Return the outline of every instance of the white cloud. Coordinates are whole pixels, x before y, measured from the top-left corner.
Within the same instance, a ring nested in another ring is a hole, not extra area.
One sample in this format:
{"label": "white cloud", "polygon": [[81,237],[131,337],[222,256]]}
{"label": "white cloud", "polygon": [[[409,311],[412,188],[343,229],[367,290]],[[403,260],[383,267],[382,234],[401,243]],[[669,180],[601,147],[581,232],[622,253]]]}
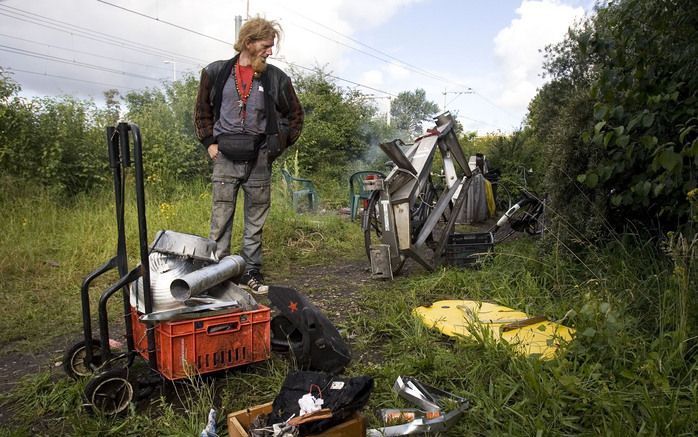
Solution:
{"label": "white cloud", "polygon": [[342,0],[340,6],[337,11],[340,15],[346,17],[360,28],[374,27],[389,21],[396,12],[412,4],[421,2],[425,0]]}
{"label": "white cloud", "polygon": [[360,77],[359,82],[369,86],[376,87],[380,87],[383,83],[383,73],[378,70],[369,70],[362,73]]}
{"label": "white cloud", "polygon": [[[310,68],[328,66],[327,71],[340,76],[351,63],[349,59],[355,52],[348,47],[357,47],[356,42],[352,40],[360,29],[371,28],[388,22],[392,16],[402,8],[410,4],[425,0],[311,0],[289,3],[283,0],[255,0],[255,9],[250,10],[251,15],[260,15],[278,20],[283,27],[284,37],[279,54],[282,58],[291,60],[295,63]],[[393,65],[387,72],[396,77],[404,77],[403,68]],[[374,82],[361,82],[367,85],[375,85]]]}
{"label": "white cloud", "polygon": [[394,63],[392,63],[387,65],[385,69],[388,75],[393,79],[399,80],[403,80],[407,79],[410,75],[410,71],[403,67]]}
{"label": "white cloud", "polygon": [[505,28],[500,31],[494,39],[495,53],[500,63],[503,78],[498,104],[511,109],[523,110],[534,95],[537,89],[543,82],[540,76],[543,59],[542,51],[546,45],[561,41],[574,21],[584,16],[584,8],[567,5],[558,0],[524,0],[516,11],[518,16]]}

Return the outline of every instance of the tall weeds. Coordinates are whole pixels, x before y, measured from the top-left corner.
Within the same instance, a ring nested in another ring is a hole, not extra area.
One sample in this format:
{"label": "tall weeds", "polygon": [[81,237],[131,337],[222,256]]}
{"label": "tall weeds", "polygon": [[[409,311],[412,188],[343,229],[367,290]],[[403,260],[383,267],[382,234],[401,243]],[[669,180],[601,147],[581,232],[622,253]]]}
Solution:
{"label": "tall weeds", "polygon": [[[367,412],[372,425],[379,425],[373,413],[377,408],[410,407],[390,390],[397,375],[408,375],[472,400],[472,407],[448,435],[693,435],[698,433],[698,396],[696,268],[696,239],[670,235],[662,249],[632,233],[621,234],[604,247],[582,239],[574,254],[548,231],[543,242],[525,236],[496,247],[495,257],[477,269],[441,268],[431,274],[416,266],[391,282],[370,282],[357,300],[360,310],[344,325],[356,358],[346,372],[374,376],[376,383]],[[5,350],[41,350],[58,335],[80,334],[79,284],[84,274],[112,255],[116,243],[112,194],[108,191],[78,198],[68,204],[54,201],[50,192],[4,198],[7,221],[0,239],[1,270],[3,278],[1,333]],[[125,418],[111,419],[86,415],[81,406],[81,384],[45,372],[29,377],[0,400],[16,412],[13,434],[48,434],[49,430],[65,435],[192,435],[203,429],[209,407],[219,410],[219,430],[224,430],[225,413],[272,400],[293,362],[277,355],[265,363],[231,371],[219,379],[195,379],[176,388],[175,395],[131,409]],[[576,337],[550,362],[519,355],[513,348],[483,335],[475,339],[449,339],[426,328],[412,316],[412,308],[446,298],[493,301],[532,314],[542,314],[576,329]],[[281,184],[276,184],[273,207],[265,232],[265,267],[270,277],[282,277],[296,265],[363,257],[361,234],[357,225],[332,214],[296,214],[285,200]],[[149,235],[162,228],[207,235],[210,197],[206,183],[160,186],[152,181],[147,196]],[[128,235],[132,266],[137,262],[136,232],[130,227]],[[127,222],[135,223],[134,207],[128,206]],[[234,224],[239,235],[241,219]]]}
{"label": "tall weeds", "polygon": [[[389,299],[383,289],[366,290],[364,311],[353,322],[364,349],[378,346],[386,361],[378,369],[365,365],[365,371],[376,373],[388,384],[399,374],[407,373],[471,399],[474,407],[450,435],[620,435],[691,435],[698,432],[698,405],[694,394],[698,386],[698,376],[694,346],[698,330],[695,317],[695,253],[688,253],[695,247],[680,239],[670,243],[672,258],[667,259],[657,248],[634,237],[620,236],[625,246],[594,247],[595,253],[570,255],[546,244],[535,245],[529,240],[520,240],[496,248],[498,254],[492,263],[477,271],[444,269],[434,274],[395,281]],[[411,308],[445,298],[491,300],[534,314],[542,314],[576,328],[576,338],[562,350],[558,358],[548,362],[518,355],[508,345],[495,343],[486,337],[458,340],[448,339],[422,328],[420,323],[405,315]],[[387,404],[409,406],[384,395],[375,399],[374,407]]]}

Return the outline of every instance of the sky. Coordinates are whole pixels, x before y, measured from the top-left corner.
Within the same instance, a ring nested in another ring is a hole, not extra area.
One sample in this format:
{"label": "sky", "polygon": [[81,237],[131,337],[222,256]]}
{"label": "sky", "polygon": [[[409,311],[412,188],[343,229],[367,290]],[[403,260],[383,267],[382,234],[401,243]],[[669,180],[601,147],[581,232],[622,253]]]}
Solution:
{"label": "sky", "polygon": [[0,0],[0,66],[21,86],[23,97],[68,95],[103,102],[102,91],[116,87],[121,93],[158,86],[188,74],[198,76],[201,68],[213,60],[230,58],[234,55],[235,17],[259,16],[279,21],[284,33],[271,62],[287,71],[307,72],[321,67],[340,87],[359,90],[376,105],[380,113],[387,113],[390,100],[401,92],[424,88],[428,100],[455,114],[466,130],[482,135],[494,132],[511,132],[522,125],[530,101],[544,81],[542,67],[544,46],[561,41],[570,26],[592,12],[593,0],[182,0]]}

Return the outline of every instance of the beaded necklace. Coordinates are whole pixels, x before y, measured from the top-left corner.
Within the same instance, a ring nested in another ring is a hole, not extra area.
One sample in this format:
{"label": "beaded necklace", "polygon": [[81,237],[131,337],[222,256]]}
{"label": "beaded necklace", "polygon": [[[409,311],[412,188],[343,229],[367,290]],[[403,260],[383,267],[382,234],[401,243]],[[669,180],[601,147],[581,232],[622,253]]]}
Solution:
{"label": "beaded necklace", "polygon": [[[250,79],[248,83],[242,80],[241,68],[238,61],[235,65],[235,72],[233,75],[237,91],[240,97],[240,100],[238,100],[238,105],[240,109],[240,112],[243,123],[246,115],[246,104],[252,89],[252,83],[254,79],[254,74]],[[240,82],[238,82],[238,78],[240,78]]]}

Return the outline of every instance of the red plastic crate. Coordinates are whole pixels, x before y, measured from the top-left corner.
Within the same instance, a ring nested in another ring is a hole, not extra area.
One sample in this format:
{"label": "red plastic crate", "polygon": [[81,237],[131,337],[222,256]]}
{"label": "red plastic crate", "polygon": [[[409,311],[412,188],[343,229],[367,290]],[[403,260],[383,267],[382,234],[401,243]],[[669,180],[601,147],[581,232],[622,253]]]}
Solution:
{"label": "red plastic crate", "polygon": [[[166,379],[175,380],[199,374],[203,374],[266,360],[270,357],[270,308],[260,304],[258,310],[219,315],[183,321],[158,323],[155,328],[156,351],[158,370]],[[132,307],[131,317],[135,348],[146,360],[148,359],[146,329],[147,325],[139,321],[140,314]]]}

